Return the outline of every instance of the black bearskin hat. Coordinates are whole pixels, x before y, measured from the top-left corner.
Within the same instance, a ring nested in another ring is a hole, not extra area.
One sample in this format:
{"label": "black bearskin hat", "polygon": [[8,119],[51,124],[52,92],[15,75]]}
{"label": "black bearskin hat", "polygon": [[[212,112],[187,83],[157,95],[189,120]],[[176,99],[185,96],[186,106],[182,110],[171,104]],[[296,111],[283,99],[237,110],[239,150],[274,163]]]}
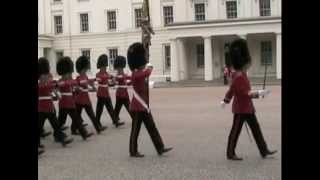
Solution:
{"label": "black bearskin hat", "polygon": [[128,64],[130,69],[133,70],[138,68],[146,64],[147,63],[146,59],[145,54],[146,53],[142,43],[138,42],[133,44],[128,48],[127,56]]}
{"label": "black bearskin hat", "polygon": [[235,70],[240,70],[246,65],[251,63],[251,59],[247,43],[247,41],[243,39],[238,39],[236,40],[235,40],[231,43],[229,51],[230,56],[230,60],[232,65]]}
{"label": "black bearskin hat", "polygon": [[74,70],[74,66],[73,61],[69,58],[71,57],[62,57],[62,58],[58,60],[56,68],[57,72],[59,75],[63,75],[68,73],[72,73]]}
{"label": "black bearskin hat", "polygon": [[48,74],[50,71],[50,67],[49,62],[46,58],[42,57],[40,59],[39,57],[38,64],[38,79],[41,75],[45,74]]}
{"label": "black bearskin hat", "polygon": [[108,66],[108,56],[105,54],[103,54],[99,56],[97,62],[97,68],[106,67]]}
{"label": "black bearskin hat", "polygon": [[82,70],[86,70],[90,69],[90,63],[89,59],[85,56],[80,56],[76,61],[76,70],[79,74]]}
{"label": "black bearskin hat", "polygon": [[120,68],[124,68],[126,65],[126,58],[123,56],[117,56],[114,62],[114,69]]}

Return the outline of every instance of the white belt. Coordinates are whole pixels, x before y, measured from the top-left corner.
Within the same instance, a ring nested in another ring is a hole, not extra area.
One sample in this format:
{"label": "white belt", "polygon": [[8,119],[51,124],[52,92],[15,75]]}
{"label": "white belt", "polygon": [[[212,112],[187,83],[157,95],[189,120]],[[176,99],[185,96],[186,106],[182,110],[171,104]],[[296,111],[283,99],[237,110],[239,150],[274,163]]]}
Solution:
{"label": "white belt", "polygon": [[106,84],[98,84],[99,87],[108,87],[108,85]]}
{"label": "white belt", "polygon": [[50,96],[43,96],[38,98],[40,99],[38,100],[51,100],[53,98]]}
{"label": "white belt", "polygon": [[79,89],[83,92],[88,92],[90,90],[83,88],[80,87]]}
{"label": "white belt", "polygon": [[150,109],[143,99],[142,99],[138,93],[133,89],[133,97],[137,99],[140,104],[146,109],[148,113],[150,113]]}
{"label": "white belt", "polygon": [[73,96],[73,94],[71,93],[61,93],[62,96]]}
{"label": "white belt", "polygon": [[116,88],[128,88],[130,86],[124,85],[117,85]]}

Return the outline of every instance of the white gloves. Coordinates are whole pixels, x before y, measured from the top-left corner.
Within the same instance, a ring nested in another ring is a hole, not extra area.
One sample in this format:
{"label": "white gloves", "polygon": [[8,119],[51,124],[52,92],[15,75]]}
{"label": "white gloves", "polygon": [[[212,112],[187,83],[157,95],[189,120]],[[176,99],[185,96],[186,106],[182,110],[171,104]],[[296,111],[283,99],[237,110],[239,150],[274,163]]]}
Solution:
{"label": "white gloves", "polygon": [[145,66],[153,68],[153,66],[150,62]]}
{"label": "white gloves", "polygon": [[264,97],[265,97],[269,94],[270,94],[271,91],[269,90],[258,90],[259,98]]}
{"label": "white gloves", "polygon": [[221,108],[225,108],[226,104],[224,101],[221,101],[220,104]]}

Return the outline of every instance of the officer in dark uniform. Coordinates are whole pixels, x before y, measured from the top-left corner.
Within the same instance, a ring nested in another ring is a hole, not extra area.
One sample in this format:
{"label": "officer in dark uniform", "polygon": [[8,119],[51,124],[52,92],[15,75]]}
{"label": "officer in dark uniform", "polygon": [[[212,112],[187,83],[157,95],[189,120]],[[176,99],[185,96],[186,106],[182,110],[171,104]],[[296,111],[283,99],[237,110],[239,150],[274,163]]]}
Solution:
{"label": "officer in dark uniform", "polygon": [[270,92],[267,90],[251,91],[251,87],[246,73],[251,64],[251,59],[248,48],[246,40],[240,39],[233,41],[230,47],[230,58],[232,66],[235,71],[232,75],[232,83],[224,99],[221,103],[222,107],[229,103],[233,97],[232,113],[233,111],[234,116],[232,128],[228,139],[227,154],[227,159],[232,160],[242,160],[242,158],[238,157],[235,152],[236,145],[243,125],[244,123],[248,123],[261,155],[264,158],[269,155],[276,153],[278,151],[271,151],[269,150],[265,141],[255,114],[255,109],[251,98],[257,98],[266,96]]}
{"label": "officer in dark uniform", "polygon": [[144,157],[144,155],[138,152],[138,142],[137,144],[139,133],[141,128],[141,124],[144,123],[145,126],[159,155],[161,155],[173,149],[171,148],[165,148],[161,137],[157,129],[148,105],[149,101],[147,93],[147,88],[149,88],[145,86],[145,79],[150,76],[153,68],[150,66],[146,68],[146,63],[145,50],[142,43],[133,43],[129,48],[127,54],[127,58],[129,66],[132,72],[133,99],[130,105],[130,110],[133,114],[133,119],[131,132],[130,139],[130,157]]}

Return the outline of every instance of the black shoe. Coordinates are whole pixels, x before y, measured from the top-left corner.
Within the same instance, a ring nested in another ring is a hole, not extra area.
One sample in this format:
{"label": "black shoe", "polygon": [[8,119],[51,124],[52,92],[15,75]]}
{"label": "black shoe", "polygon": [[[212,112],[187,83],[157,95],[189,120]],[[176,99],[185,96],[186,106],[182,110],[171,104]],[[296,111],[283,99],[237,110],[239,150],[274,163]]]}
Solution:
{"label": "black shoe", "polygon": [[107,129],[107,126],[103,126],[99,128],[100,129],[96,131],[98,132],[96,133],[101,134],[101,132]]}
{"label": "black shoe", "polygon": [[68,126],[65,126],[61,127],[61,130],[64,131],[69,128]]}
{"label": "black shoe", "polygon": [[122,122],[119,122],[115,124],[116,128],[118,128],[120,126],[124,125],[126,123]]}
{"label": "black shoe", "polygon": [[278,150],[270,151],[269,150],[263,155],[261,156],[264,158],[265,158],[270,155],[272,155],[278,152],[276,151]]}
{"label": "black shoe", "polygon": [[66,138],[61,142],[63,147],[64,147],[68,144],[72,143],[73,142],[73,138],[69,138],[69,139]]}
{"label": "black shoe", "polygon": [[81,125],[84,127],[89,126],[87,125],[89,124],[85,123]]}
{"label": "black shoe", "polygon": [[171,147],[169,148],[165,148],[158,153],[160,155],[161,155],[172,150],[174,148]]}
{"label": "black shoe", "polygon": [[38,149],[38,155],[40,155],[44,153],[45,152],[44,149]]}
{"label": "black shoe", "polygon": [[140,152],[138,152],[134,154],[130,154],[130,157],[140,158],[144,157],[144,155],[139,153]]}
{"label": "black shoe", "polygon": [[40,148],[44,148],[44,145],[43,144],[39,144],[38,147]]}
{"label": "black shoe", "polygon": [[70,133],[73,135],[80,135],[79,131],[77,130],[75,130]]}
{"label": "black shoe", "polygon": [[227,158],[228,160],[241,161],[243,160],[243,158],[236,156],[238,155],[234,155],[232,156],[228,156]]}
{"label": "black shoe", "polygon": [[43,132],[41,135],[42,138],[44,138],[52,134],[52,132],[48,131],[50,132]]}
{"label": "black shoe", "polygon": [[91,133],[88,133],[82,137],[83,139],[84,140],[85,140],[93,135],[92,131]]}

